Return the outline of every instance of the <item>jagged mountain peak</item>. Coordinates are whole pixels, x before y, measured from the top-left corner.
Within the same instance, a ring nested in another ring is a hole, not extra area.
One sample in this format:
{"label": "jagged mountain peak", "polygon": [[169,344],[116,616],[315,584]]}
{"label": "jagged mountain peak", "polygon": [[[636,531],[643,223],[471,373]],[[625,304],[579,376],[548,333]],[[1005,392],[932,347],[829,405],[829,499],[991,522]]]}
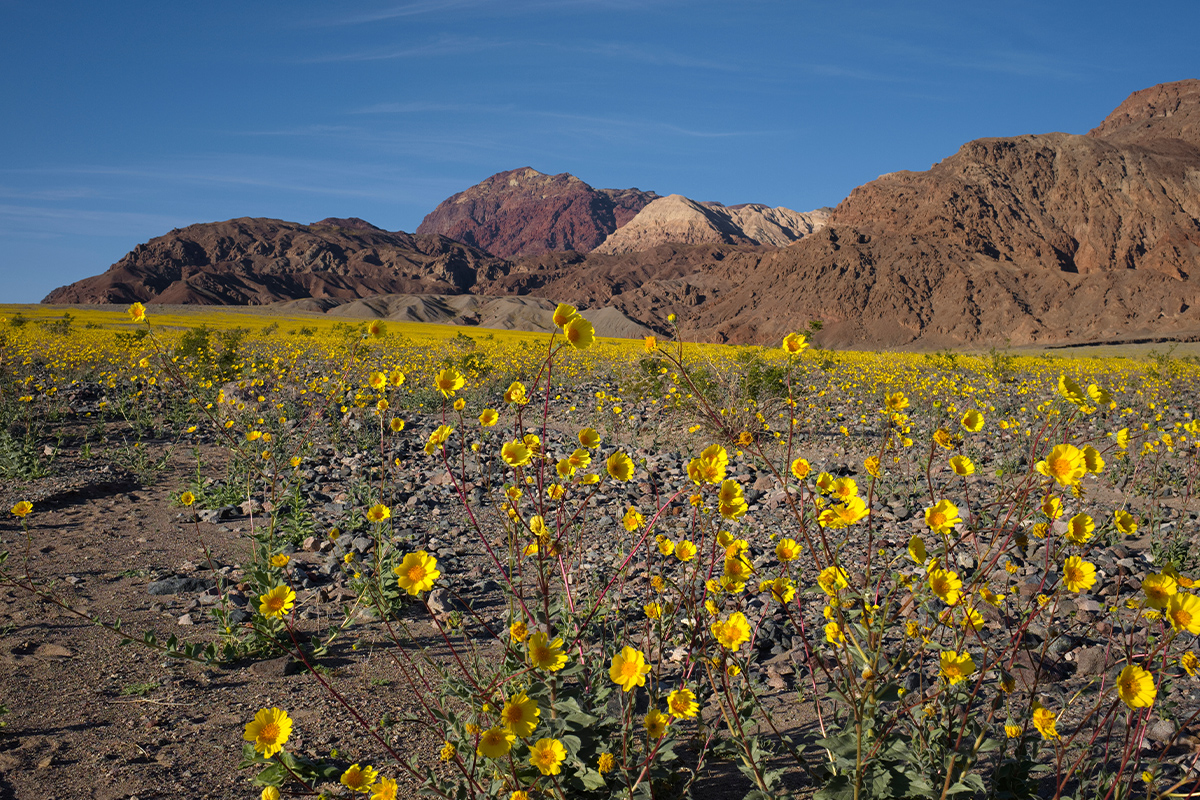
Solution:
{"label": "jagged mountain peak", "polygon": [[444,201],[425,218],[417,229],[420,234],[438,233],[505,258],[514,258],[551,251],[589,251],[604,240],[606,236],[629,220],[657,195],[635,189],[595,189],[570,173],[548,175],[529,166],[495,174]]}

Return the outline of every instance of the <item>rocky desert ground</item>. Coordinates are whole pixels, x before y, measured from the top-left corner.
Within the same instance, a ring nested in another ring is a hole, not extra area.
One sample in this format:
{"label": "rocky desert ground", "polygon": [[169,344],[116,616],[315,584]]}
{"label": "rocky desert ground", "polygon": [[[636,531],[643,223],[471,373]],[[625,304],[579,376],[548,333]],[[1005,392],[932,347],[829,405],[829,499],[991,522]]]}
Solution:
{"label": "rocky desert ground", "polygon": [[[1196,569],[1196,363],[1187,354],[1154,350],[1139,357],[842,353],[802,346],[802,335],[770,349],[588,339],[579,314],[563,316],[560,334],[488,334],[412,324],[372,330],[365,323],[150,308],[142,323],[121,312],[5,309],[3,381],[3,578],[0,761],[4,791],[15,797],[256,797],[255,776],[290,793],[351,793],[338,779],[354,764],[371,765],[405,792],[448,792],[455,781],[485,793],[587,796],[834,792],[840,779],[877,770],[917,787],[944,775],[929,754],[947,751],[964,760],[946,776],[980,798],[1001,779],[1031,796],[1086,792],[1108,780],[1194,786],[1197,702],[1191,592]],[[887,731],[913,730],[908,758],[837,762],[847,709],[871,710]],[[240,770],[247,723],[272,707],[286,711],[294,726],[281,743],[297,773],[261,762]],[[511,746],[512,769],[484,754],[484,737],[521,691],[542,714]],[[615,676],[624,647],[644,657],[649,677],[625,690]],[[537,630],[567,639],[562,666],[534,655]],[[561,774],[534,770],[535,743],[562,745]],[[295,595],[285,614],[274,614],[264,601],[273,588]],[[437,576],[405,566],[417,553],[436,560]],[[977,730],[975,749],[933,733]],[[686,688],[699,707],[675,703]]]}

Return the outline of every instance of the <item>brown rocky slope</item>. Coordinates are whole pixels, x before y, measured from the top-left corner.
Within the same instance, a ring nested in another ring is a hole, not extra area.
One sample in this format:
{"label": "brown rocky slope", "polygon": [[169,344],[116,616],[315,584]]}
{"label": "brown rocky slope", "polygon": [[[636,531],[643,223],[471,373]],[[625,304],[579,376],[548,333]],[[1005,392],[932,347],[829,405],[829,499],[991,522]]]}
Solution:
{"label": "brown rocky slope", "polygon": [[329,219],[310,225],[267,219],[243,218],[223,222],[192,225],[156,238],[138,246],[103,274],[52,291],[43,303],[125,303],[144,300],[167,304],[253,305],[307,297],[349,299],[389,293],[459,293],[507,266],[506,262],[442,236],[386,232],[359,219]]}
{"label": "brown rocky slope", "polygon": [[[828,233],[796,244],[798,276],[785,280],[789,289],[821,290],[813,275],[852,272],[861,275],[855,303],[841,301],[834,321],[865,334],[891,317],[912,338],[976,341],[1009,338],[1020,343],[1067,339],[1105,339],[1126,336],[1200,332],[1200,108],[1200,81],[1189,80],[1137,92],[1088,135],[1051,134],[972,141],[929,171],[894,173],[858,188],[835,210]],[[770,312],[786,306],[767,304],[756,319],[721,308],[710,309],[731,335],[743,337],[772,326]],[[751,288],[770,295],[782,282],[770,277]]]}
{"label": "brown rocky slope", "polygon": [[476,185],[445,200],[428,214],[417,229],[417,234],[440,234],[504,258],[515,258],[551,251],[589,251],[604,241],[607,236],[630,220],[658,195],[636,189],[595,189],[571,174],[545,175],[530,167],[497,173]]}
{"label": "brown rocky slope", "polygon": [[1022,344],[1116,340],[1144,337],[1195,337],[1200,331],[1200,80],[1161,85],[1135,94],[1088,135],[1051,134],[972,141],[927,172],[896,172],[858,188],[835,209],[827,227],[784,249],[727,246],[669,246],[626,256],[557,257],[525,262],[475,291],[530,291],[579,302],[611,304],[635,319],[662,326],[666,312],[678,311],[686,333],[698,338],[737,342],[771,342],[811,318],[827,323],[820,340],[832,345],[939,347],[966,344]]}

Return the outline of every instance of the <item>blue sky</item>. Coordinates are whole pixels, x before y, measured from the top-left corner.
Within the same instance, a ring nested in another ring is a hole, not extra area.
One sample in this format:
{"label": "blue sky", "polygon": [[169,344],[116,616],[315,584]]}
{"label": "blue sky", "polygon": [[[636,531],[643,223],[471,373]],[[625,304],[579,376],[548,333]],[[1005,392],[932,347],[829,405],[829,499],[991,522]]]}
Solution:
{"label": "blue sky", "polygon": [[972,138],[1056,131],[1085,133],[1132,91],[1166,81],[1200,76],[1200,3],[1007,2],[801,2],[797,0],[430,0],[347,3],[206,0],[202,3],[0,0],[0,120],[0,302],[36,302],[54,287],[101,272],[140,242],[188,224],[253,215],[308,222],[329,216],[358,216],[389,230],[413,230],[439,201],[496,172],[528,165],[547,173],[570,172],[594,186],[645,189],[728,203],[759,202],[802,210],[837,203],[854,187],[890,170],[927,168]]}

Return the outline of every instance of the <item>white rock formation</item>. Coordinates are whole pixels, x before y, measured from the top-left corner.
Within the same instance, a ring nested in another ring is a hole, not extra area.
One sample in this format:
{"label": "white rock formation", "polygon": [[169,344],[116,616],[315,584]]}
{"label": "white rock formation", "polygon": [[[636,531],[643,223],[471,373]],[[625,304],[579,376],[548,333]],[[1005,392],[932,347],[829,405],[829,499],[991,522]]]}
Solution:
{"label": "white rock formation", "polygon": [[758,204],[746,204],[728,207],[715,203],[699,203],[676,193],[650,202],[631,220],[606,238],[593,252],[608,254],[619,254],[646,250],[665,243],[698,244],[704,243],[753,244],[784,247],[825,226],[831,211],[824,209],[803,213],[781,207],[773,208]]}

